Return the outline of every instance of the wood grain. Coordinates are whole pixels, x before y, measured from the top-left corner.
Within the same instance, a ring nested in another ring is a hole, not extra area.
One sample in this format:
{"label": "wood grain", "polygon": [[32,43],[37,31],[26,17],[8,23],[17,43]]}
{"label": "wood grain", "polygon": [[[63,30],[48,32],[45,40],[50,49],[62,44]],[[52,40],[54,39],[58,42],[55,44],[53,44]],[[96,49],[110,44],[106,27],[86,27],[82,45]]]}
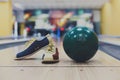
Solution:
{"label": "wood grain", "polygon": [[84,63],[77,63],[69,58],[65,53],[62,46],[62,43],[60,43],[58,49],[59,47],[60,58],[60,62],[55,64],[42,64],[41,61],[41,57],[44,52],[44,50],[41,50],[32,56],[28,59],[24,60],[15,60],[15,58],[16,54],[24,49],[24,48],[23,44],[22,46],[13,47],[2,50],[0,50],[0,80],[120,80],[120,61],[114,58],[99,50],[98,50],[96,54],[93,58],[88,61]]}

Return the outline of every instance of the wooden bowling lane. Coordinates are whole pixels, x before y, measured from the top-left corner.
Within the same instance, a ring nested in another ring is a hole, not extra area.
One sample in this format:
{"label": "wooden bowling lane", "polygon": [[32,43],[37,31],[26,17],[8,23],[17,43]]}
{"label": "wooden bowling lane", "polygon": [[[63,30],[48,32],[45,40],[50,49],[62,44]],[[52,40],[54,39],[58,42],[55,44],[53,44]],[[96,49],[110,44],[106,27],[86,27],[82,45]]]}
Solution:
{"label": "wooden bowling lane", "polygon": [[60,55],[60,62],[55,64],[42,64],[41,61],[41,57],[43,52],[44,54],[44,50],[41,50],[34,55],[29,59],[23,60],[15,60],[16,53],[17,53],[24,49],[24,47],[23,45],[9,48],[0,50],[0,80],[120,80],[120,61],[114,58],[99,50],[98,50],[96,54],[92,59],[85,63],[77,63],[71,60],[65,53],[62,46],[62,43],[60,43],[59,47],[58,47]]}
{"label": "wooden bowling lane", "polygon": [[56,64],[52,64],[46,65],[41,63],[41,58],[43,53],[45,53],[45,51],[43,50],[41,50],[34,55],[29,58],[30,59],[22,60],[15,60],[16,54],[24,49],[24,45],[13,47],[1,50],[0,51],[0,66],[18,66],[16,67],[23,66],[54,66],[63,67],[67,66],[65,67],[70,66],[68,67],[73,66],[92,66],[90,67],[94,66],[92,67],[96,66],[94,67],[99,66],[97,67],[102,66],[120,66],[120,61],[118,61],[118,60],[114,58],[99,50],[98,50],[96,54],[92,59],[85,63],[77,63],[70,59],[65,53],[62,46],[62,43],[60,44],[61,46],[58,47],[60,55],[60,62]]}
{"label": "wooden bowling lane", "polygon": [[3,80],[120,80],[120,67],[0,67],[0,79]]}

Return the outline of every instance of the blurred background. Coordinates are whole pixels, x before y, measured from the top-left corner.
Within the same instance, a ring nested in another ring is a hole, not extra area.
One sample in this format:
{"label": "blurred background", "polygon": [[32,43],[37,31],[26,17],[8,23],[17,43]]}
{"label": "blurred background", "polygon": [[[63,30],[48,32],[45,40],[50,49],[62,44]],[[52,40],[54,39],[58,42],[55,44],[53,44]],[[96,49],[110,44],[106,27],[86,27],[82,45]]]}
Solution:
{"label": "blurred background", "polygon": [[49,33],[49,34],[59,36],[63,36],[65,32],[66,32],[74,27],[79,26],[85,26],[89,28],[94,31],[97,35],[108,35],[119,36],[120,34],[120,10],[120,0],[0,0],[0,35],[1,37],[10,36],[19,37],[19,36],[23,37],[34,36],[43,36]]}

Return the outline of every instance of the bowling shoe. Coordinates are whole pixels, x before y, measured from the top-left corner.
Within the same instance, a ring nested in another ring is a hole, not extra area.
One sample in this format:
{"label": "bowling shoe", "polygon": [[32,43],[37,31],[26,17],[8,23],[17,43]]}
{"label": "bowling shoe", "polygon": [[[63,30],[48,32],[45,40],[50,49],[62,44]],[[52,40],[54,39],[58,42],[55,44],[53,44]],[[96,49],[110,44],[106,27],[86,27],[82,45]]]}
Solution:
{"label": "bowling shoe", "polygon": [[52,63],[56,63],[59,62],[59,54],[58,49],[59,48],[55,47],[54,42],[51,42],[47,47],[45,51],[45,54],[43,54],[42,59],[42,63],[48,64]]}
{"label": "bowling shoe", "polygon": [[47,51],[44,55],[43,53],[42,59],[42,63],[45,64],[50,64],[59,62],[59,55],[58,48],[55,48],[55,51]]}
{"label": "bowling shoe", "polygon": [[27,47],[21,52],[17,53],[16,58],[17,59],[23,59],[32,55],[35,54],[35,53],[43,48],[47,47],[50,43],[51,45],[52,40],[53,40],[51,36],[49,34],[45,36],[42,40],[36,39],[32,39],[26,43],[27,45]]}

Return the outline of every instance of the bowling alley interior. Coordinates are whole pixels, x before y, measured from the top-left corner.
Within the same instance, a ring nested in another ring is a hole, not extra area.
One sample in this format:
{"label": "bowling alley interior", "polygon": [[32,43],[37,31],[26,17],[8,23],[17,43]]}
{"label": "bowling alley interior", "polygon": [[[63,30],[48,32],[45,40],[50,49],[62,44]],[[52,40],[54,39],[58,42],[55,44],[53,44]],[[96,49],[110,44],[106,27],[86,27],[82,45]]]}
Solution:
{"label": "bowling alley interior", "polygon": [[120,0],[0,0],[0,80],[120,80]]}

